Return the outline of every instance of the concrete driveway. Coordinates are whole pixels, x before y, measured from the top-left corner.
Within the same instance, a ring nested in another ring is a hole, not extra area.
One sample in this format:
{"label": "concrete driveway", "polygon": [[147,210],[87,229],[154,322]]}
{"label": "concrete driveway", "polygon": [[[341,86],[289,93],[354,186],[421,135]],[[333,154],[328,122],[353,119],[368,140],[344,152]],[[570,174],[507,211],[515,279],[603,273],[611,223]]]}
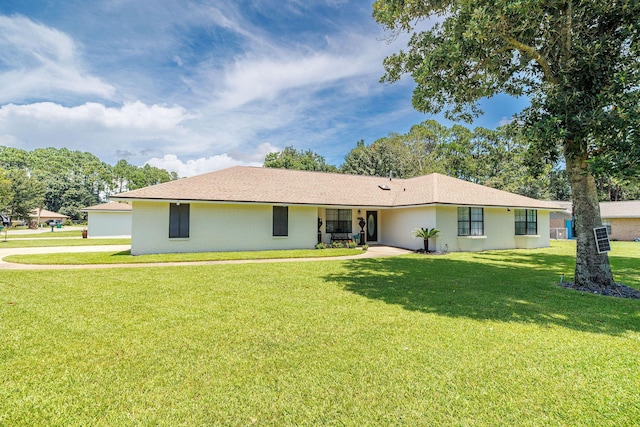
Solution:
{"label": "concrete driveway", "polygon": [[404,249],[386,246],[370,246],[367,252],[363,253],[359,251],[355,255],[327,258],[293,258],[277,259],[210,261],[151,263],[119,264],[64,265],[45,265],[17,264],[4,261],[4,257],[11,255],[33,254],[68,253],[97,252],[114,252],[126,251],[130,249],[130,245],[97,245],[95,246],[76,246],[54,247],[20,248],[0,248],[0,270],[41,270],[64,269],[95,269],[118,268],[158,267],[171,266],[183,266],[251,263],[286,262],[299,262],[373,258],[396,256],[411,253],[412,251]]}

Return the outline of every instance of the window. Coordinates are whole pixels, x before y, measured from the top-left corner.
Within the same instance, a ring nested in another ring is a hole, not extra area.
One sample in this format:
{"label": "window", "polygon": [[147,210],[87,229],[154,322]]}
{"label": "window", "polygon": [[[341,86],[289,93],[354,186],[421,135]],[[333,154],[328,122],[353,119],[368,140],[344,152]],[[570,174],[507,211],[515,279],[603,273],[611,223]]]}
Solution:
{"label": "window", "polygon": [[515,209],[514,213],[515,221],[515,235],[537,235],[537,210],[519,209]]}
{"label": "window", "polygon": [[288,207],[278,206],[273,206],[273,236],[288,236]]}
{"label": "window", "polygon": [[484,236],[484,217],[483,208],[471,207],[458,207],[458,236]]}
{"label": "window", "polygon": [[188,238],[189,234],[190,204],[172,203],[170,204],[169,223],[169,238]]}
{"label": "window", "polygon": [[608,235],[610,236],[611,234],[611,220],[609,219],[602,219],[602,225],[606,227]]}
{"label": "window", "polygon": [[352,211],[349,209],[326,209],[326,233],[352,233]]}

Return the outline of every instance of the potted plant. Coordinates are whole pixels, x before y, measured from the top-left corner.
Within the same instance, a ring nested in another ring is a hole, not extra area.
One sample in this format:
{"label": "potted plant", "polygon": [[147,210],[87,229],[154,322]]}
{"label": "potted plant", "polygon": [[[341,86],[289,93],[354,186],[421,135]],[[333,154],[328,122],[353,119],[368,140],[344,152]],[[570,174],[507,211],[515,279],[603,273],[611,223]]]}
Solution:
{"label": "potted plant", "polygon": [[424,243],[424,249],[425,253],[429,253],[429,238],[437,238],[440,232],[440,231],[434,228],[431,229],[427,228],[417,228],[413,230],[412,234],[414,238],[422,238]]}

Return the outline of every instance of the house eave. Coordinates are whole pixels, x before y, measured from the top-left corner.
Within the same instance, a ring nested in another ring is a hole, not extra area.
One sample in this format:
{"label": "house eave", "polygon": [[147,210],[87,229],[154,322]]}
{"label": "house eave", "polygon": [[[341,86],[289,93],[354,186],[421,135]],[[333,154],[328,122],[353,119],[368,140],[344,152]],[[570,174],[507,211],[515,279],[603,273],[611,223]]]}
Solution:
{"label": "house eave", "polygon": [[340,203],[305,203],[282,201],[275,201],[235,200],[209,200],[197,199],[155,198],[132,198],[111,196],[113,200],[136,202],[146,202],[169,203],[191,203],[214,204],[229,204],[252,205],[269,205],[292,206],[314,207],[343,208],[378,209],[390,209],[394,206],[378,205],[344,204]]}
{"label": "house eave", "polygon": [[120,210],[112,209],[81,209],[81,212],[90,213],[88,212],[110,213],[108,212],[119,213],[129,213],[132,211],[130,210],[126,210],[118,209]]}
{"label": "house eave", "polygon": [[121,201],[140,202],[175,203],[192,203],[213,204],[266,205],[295,206],[326,208],[347,208],[358,209],[381,210],[402,209],[444,206],[448,207],[457,206],[471,206],[487,208],[528,209],[546,210],[550,211],[561,210],[554,207],[527,205],[478,204],[464,203],[449,203],[443,202],[414,204],[394,205],[387,205],[328,203],[300,203],[283,201],[251,200],[214,200],[192,199],[154,198],[130,198],[113,196],[112,199]]}
{"label": "house eave", "polygon": [[436,203],[411,204],[403,205],[399,205],[391,207],[391,209],[406,208],[427,207],[432,206],[439,207],[437,206],[448,207],[475,207],[490,208],[521,209],[531,209],[553,211],[559,211],[563,210],[553,207],[529,205],[517,205],[495,204],[484,204],[462,203],[434,202]]}

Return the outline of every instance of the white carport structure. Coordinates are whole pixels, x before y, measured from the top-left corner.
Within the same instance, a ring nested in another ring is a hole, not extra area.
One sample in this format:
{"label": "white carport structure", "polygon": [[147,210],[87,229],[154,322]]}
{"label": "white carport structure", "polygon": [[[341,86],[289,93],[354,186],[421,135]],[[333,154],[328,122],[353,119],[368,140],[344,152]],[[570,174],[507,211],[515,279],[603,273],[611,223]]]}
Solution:
{"label": "white carport structure", "polygon": [[110,202],[93,206],[82,209],[83,212],[87,212],[88,216],[88,229],[87,231],[88,237],[103,237],[130,236],[132,227],[132,207],[130,204],[117,202]]}

